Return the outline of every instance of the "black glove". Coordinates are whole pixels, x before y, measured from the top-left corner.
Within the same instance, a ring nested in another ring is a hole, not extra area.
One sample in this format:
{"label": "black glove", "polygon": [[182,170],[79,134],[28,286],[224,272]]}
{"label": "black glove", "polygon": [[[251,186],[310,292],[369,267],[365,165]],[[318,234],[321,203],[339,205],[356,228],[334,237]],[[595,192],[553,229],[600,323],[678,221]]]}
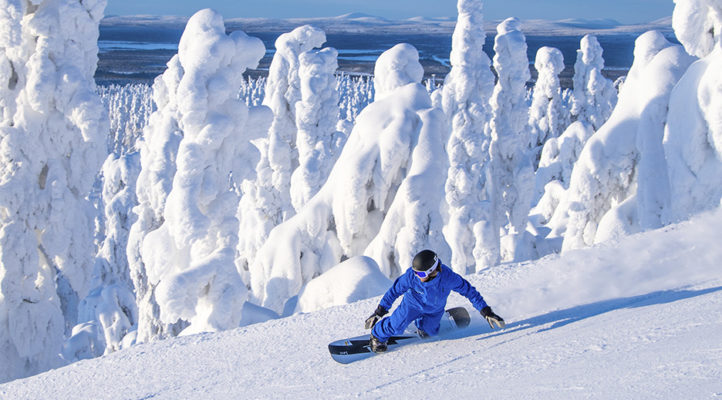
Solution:
{"label": "black glove", "polygon": [[494,324],[496,324],[498,328],[505,329],[505,323],[503,319],[492,311],[491,307],[487,306],[480,310],[481,315],[486,319],[492,329],[494,329]]}
{"label": "black glove", "polygon": [[382,317],[388,313],[388,312],[383,306],[379,305],[375,311],[365,322],[365,328],[367,329],[371,329]]}

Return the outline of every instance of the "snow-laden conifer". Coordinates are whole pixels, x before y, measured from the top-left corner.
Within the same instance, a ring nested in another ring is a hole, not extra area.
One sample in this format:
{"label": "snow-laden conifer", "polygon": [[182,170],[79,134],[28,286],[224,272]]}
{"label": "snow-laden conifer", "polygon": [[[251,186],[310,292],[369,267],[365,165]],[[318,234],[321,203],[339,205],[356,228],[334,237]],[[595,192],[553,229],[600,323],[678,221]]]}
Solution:
{"label": "snow-laden conifer", "polygon": [[539,166],[535,175],[534,208],[529,215],[539,215],[543,218],[539,222],[545,224],[549,221],[565,192],[569,187],[572,171],[586,142],[594,133],[589,125],[576,120],[558,137],[547,140],[542,150]]}
{"label": "snow-laden conifer", "polygon": [[265,89],[263,104],[272,110],[272,121],[268,136],[253,142],[260,152],[260,159],[255,167],[256,175],[255,181],[242,182],[242,197],[238,212],[241,227],[239,241],[237,263],[245,272],[253,262],[260,247],[266,240],[271,229],[296,213],[291,202],[290,188],[292,172],[299,166],[299,156],[297,147],[296,104],[302,100],[299,57],[305,52],[321,46],[326,40],[325,34],[322,30],[308,25],[304,25],[279,36],[275,43],[276,52],[271,63]]}
{"label": "snow-laden conifer", "polygon": [[135,255],[135,277],[140,309],[139,340],[145,340],[177,334],[182,328],[187,333],[233,328],[239,324],[242,305],[246,296],[246,287],[234,265],[238,228],[236,213],[238,197],[231,184],[249,177],[256,152],[250,144],[254,130],[248,127],[249,109],[237,96],[246,69],[255,67],[265,51],[262,42],[239,31],[226,35],[222,17],[214,11],[205,8],[189,19],[179,45],[179,53],[168,63],[168,69],[156,82],[154,90],[158,111],[152,116],[141,151],[143,169],[138,185],[139,202],[137,227],[141,234],[129,249],[129,255]]}
{"label": "snow-laden conifer", "polygon": [[109,151],[117,155],[134,152],[136,143],[155,108],[152,95],[152,87],[143,83],[136,83],[123,86],[119,85],[99,86],[98,91],[101,99],[109,114],[111,135],[109,146]]}
{"label": "snow-laden conifer", "polygon": [[[78,314],[79,325],[74,328],[83,337],[79,338],[74,335],[65,343],[63,353],[66,360],[71,361],[85,356],[105,354],[118,350],[125,344],[132,343],[136,332],[138,316],[133,284],[131,279],[126,250],[130,228],[135,220],[131,209],[137,204],[135,187],[140,167],[139,153],[119,155],[110,154],[102,167],[103,187],[101,196],[104,212],[104,238],[97,253],[90,292],[80,303]],[[128,338],[124,337],[129,333],[133,333]]]}
{"label": "snow-laden conifer", "polygon": [[457,24],[452,39],[452,50],[450,55],[451,69],[440,92],[442,107],[450,123],[451,134],[447,146],[450,165],[445,188],[449,211],[449,221],[445,229],[445,235],[452,249],[452,258],[449,265],[457,272],[464,273],[496,264],[499,260],[498,227],[494,218],[489,165],[491,136],[489,124],[491,113],[489,102],[494,86],[495,78],[490,68],[491,61],[483,50],[486,36],[483,27],[482,0],[459,0],[457,4],[458,12]]}
{"label": "snow-laden conifer", "polygon": [[526,39],[522,32],[519,20],[515,18],[509,18],[498,25],[495,39],[493,64],[498,77],[490,102],[492,109],[491,129],[492,133],[491,156],[494,193],[494,214],[498,221],[497,227],[503,229],[506,243],[501,250],[502,261],[518,258],[525,259],[523,238],[533,193],[533,179],[534,173],[531,158],[529,133],[527,128],[528,114],[526,83],[530,78]]}
{"label": "snow-laden conifer", "polygon": [[275,42],[276,51],[270,67],[263,104],[271,108],[274,117],[268,136],[268,147],[267,154],[269,166],[272,171],[270,182],[265,183],[259,182],[259,186],[271,184],[275,202],[268,210],[272,212],[268,216],[277,224],[294,214],[289,191],[292,172],[299,166],[299,157],[296,141],[298,127],[296,123],[296,104],[302,100],[302,92],[300,72],[301,63],[300,58],[303,53],[309,50],[320,47],[326,40],[325,33],[320,29],[307,25],[295,29],[291,32],[282,34]]}
{"label": "snow-laden conifer", "polygon": [[568,221],[562,249],[567,250],[587,246],[604,240],[662,226],[662,213],[669,198],[669,183],[662,141],[670,96],[672,90],[693,60],[681,46],[669,43],[660,32],[651,31],[642,35],[635,41],[634,62],[620,93],[619,101],[608,121],[587,142],[573,171],[565,204],[558,207],[557,212],[568,212]]}
{"label": "snow-laden conifer", "polygon": [[296,104],[296,125],[298,129],[296,143],[299,161],[299,165],[291,176],[290,188],[291,200],[297,213],[319,189],[325,181],[344,141],[343,134],[335,130],[339,120],[339,95],[336,89],[337,82],[334,73],[338,67],[337,58],[338,52],[332,48],[326,48],[322,50],[310,50],[301,54],[299,58],[300,64],[299,71],[301,98]]}
{"label": "snow-laden conifer", "polygon": [[722,195],[722,74],[722,2],[718,0],[677,0],[672,20],[675,33],[688,52],[700,58],[689,69],[671,95],[664,139],[664,150],[668,160],[671,185],[671,205],[664,218],[667,223],[686,219],[689,215],[719,206]]}
{"label": "snow-laden conifer", "polygon": [[[438,250],[443,258],[448,259],[450,252],[443,241],[440,206],[443,202],[443,186],[447,157],[443,149],[444,125],[440,110],[432,111],[430,98],[420,82],[423,74],[416,49],[407,44],[400,44],[385,52],[377,60],[374,80],[376,100],[362,111],[352,132],[326,183],[298,214],[273,229],[250,269],[252,293],[256,302],[281,313],[287,300],[298,294],[304,284],[348,257],[365,254],[377,260],[386,276],[395,277],[408,265],[418,248],[432,247]],[[398,213],[387,231],[404,238],[397,241],[384,233],[375,246],[369,246],[392,209],[407,210]],[[415,147],[422,144],[426,154],[417,154]]]}
{"label": "snow-laden conifer", "polygon": [[617,102],[617,92],[612,81],[601,75],[604,67],[603,50],[596,37],[592,35],[585,35],[580,42],[580,48],[577,52],[577,57],[574,68],[572,102],[571,113],[573,119],[591,124],[594,130],[599,129],[609,117]]}
{"label": "snow-laden conifer", "polygon": [[169,60],[166,71],[155,79],[153,86],[153,97],[157,110],[151,114],[143,131],[142,139],[136,143],[140,154],[141,169],[136,184],[137,205],[133,210],[136,219],[129,232],[127,254],[131,277],[134,283],[136,299],[139,308],[138,325],[138,341],[146,341],[177,334],[183,326],[173,327],[174,324],[163,325],[160,320],[159,311],[152,286],[149,281],[147,269],[141,253],[143,242],[147,234],[159,228],[163,222],[165,205],[176,170],[174,161],[177,157],[178,147],[183,134],[179,124],[177,89],[182,75],[182,69],[177,54]]}
{"label": "snow-laden conifer", "polygon": [[109,134],[107,114],[96,92],[93,77],[97,64],[98,27],[106,2],[102,0],[62,0],[58,1],[17,1],[3,2],[0,13],[0,105],[2,116],[0,124],[0,360],[0,381],[27,376],[59,365],[62,340],[76,322],[78,301],[88,293],[94,253],[94,208],[87,198],[105,155],[105,138]]}
{"label": "snow-laden conifer", "polygon": [[538,165],[542,147],[547,140],[558,137],[570,123],[569,110],[565,107],[562,97],[559,75],[564,69],[564,60],[561,51],[555,48],[544,46],[537,51],[534,65],[538,75],[533,91],[532,100],[529,112],[529,123],[531,138],[531,144],[534,154],[534,160],[535,170]]}

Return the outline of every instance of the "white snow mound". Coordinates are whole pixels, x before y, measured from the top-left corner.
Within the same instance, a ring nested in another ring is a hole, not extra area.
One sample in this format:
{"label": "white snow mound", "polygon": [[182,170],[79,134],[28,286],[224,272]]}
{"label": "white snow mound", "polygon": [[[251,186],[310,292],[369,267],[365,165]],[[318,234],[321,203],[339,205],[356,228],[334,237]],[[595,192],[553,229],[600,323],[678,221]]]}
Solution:
{"label": "white snow mound", "polygon": [[296,312],[310,312],[333,306],[348,304],[357,301],[381,295],[389,288],[392,283],[380,270],[377,264],[373,259],[363,256],[358,256],[342,262],[308,283],[299,295]]}

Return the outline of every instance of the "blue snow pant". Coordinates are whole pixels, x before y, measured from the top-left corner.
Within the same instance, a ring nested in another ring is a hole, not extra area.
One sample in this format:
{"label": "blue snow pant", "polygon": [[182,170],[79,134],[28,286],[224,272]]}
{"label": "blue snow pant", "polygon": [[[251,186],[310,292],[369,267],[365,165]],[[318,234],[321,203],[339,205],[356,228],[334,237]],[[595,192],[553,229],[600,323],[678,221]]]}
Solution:
{"label": "blue snow pant", "polygon": [[371,333],[381,342],[385,342],[392,336],[402,335],[407,327],[411,322],[415,322],[416,327],[424,331],[429,335],[436,335],[440,327],[440,321],[444,313],[444,309],[429,313],[410,304],[404,298],[397,309],[388,317],[383,319],[373,326]]}

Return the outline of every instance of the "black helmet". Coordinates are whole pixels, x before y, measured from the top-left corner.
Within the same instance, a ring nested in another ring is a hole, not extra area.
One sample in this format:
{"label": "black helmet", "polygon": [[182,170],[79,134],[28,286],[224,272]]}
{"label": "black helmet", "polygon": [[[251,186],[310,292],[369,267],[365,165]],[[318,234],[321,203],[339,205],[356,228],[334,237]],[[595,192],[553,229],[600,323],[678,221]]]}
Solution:
{"label": "black helmet", "polygon": [[421,252],[417,253],[413,259],[412,263],[412,267],[414,271],[427,271],[435,267],[439,260],[437,255],[434,251],[428,250],[422,250]]}

